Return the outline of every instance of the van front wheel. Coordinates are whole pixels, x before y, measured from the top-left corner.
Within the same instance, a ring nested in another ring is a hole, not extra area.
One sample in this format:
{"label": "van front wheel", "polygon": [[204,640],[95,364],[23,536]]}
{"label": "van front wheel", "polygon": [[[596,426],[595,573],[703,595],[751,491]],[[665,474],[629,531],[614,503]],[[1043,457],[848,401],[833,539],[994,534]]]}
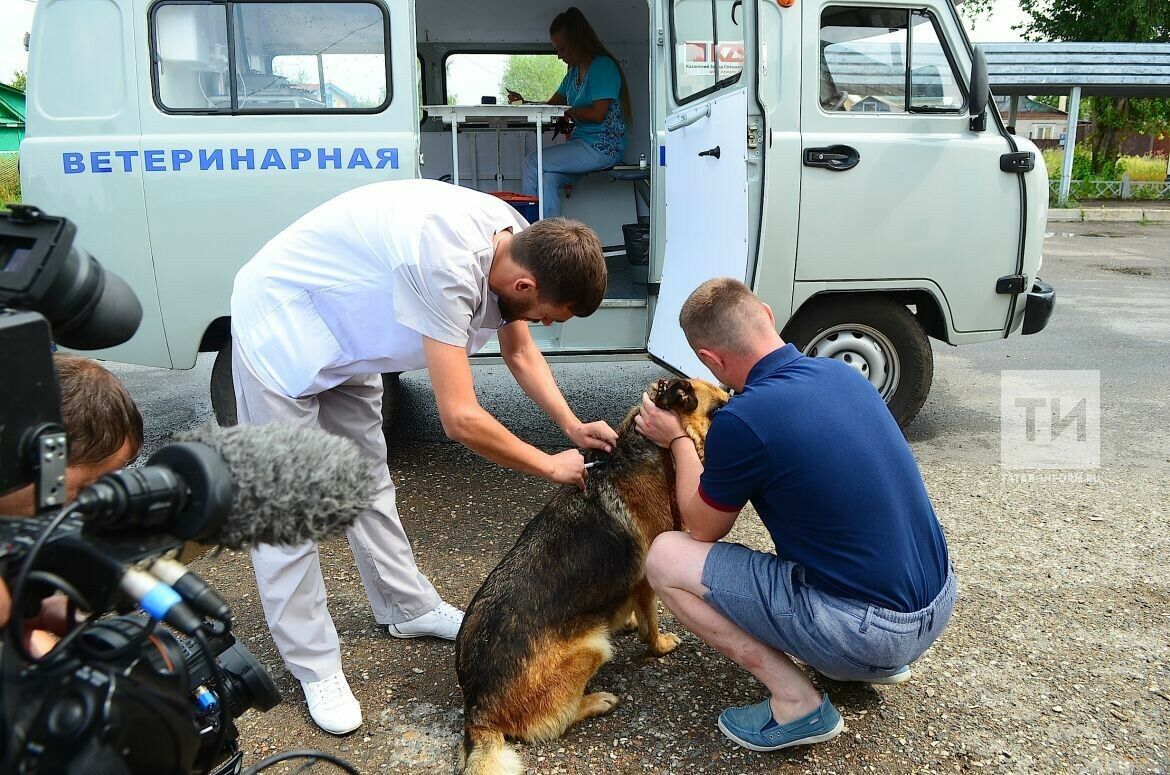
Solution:
{"label": "van front wheel", "polygon": [[905,306],[887,298],[846,294],[817,302],[800,311],[786,327],[783,336],[806,355],[834,358],[853,367],[877,389],[900,427],[906,427],[919,412],[929,392],[933,375],[933,354],[923,326]]}
{"label": "van front wheel", "polygon": [[[232,345],[230,341],[218,351],[213,366],[210,385],[210,397],[216,420],[222,428],[237,425],[236,405],[232,372]],[[392,428],[395,408],[397,404],[400,387],[398,373],[384,373],[382,377],[383,383],[382,414],[384,431],[389,432]]]}

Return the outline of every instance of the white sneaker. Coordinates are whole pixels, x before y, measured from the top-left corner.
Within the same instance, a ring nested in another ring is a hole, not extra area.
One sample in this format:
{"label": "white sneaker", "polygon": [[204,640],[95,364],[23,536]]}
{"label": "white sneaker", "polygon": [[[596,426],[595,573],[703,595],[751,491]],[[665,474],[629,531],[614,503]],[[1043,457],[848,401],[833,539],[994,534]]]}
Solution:
{"label": "white sneaker", "polygon": [[463,611],[440,600],[439,605],[433,610],[407,622],[388,625],[389,634],[394,637],[404,639],[430,636],[453,641],[457,635],[463,619]]}
{"label": "white sneaker", "polygon": [[352,693],[343,672],[339,671],[330,677],[314,682],[301,681],[311,717],[320,728],[329,733],[336,735],[341,735],[354,731],[362,724],[361,706]]}

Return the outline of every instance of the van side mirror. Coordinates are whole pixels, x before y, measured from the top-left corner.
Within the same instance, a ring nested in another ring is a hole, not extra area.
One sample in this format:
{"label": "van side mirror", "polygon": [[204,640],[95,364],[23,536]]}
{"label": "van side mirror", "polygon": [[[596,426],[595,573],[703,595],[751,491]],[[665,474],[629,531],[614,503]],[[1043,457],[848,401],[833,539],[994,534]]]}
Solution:
{"label": "van side mirror", "polygon": [[973,48],[969,101],[970,130],[980,132],[985,130],[987,119],[986,112],[990,96],[986,58],[982,49],[977,46]]}

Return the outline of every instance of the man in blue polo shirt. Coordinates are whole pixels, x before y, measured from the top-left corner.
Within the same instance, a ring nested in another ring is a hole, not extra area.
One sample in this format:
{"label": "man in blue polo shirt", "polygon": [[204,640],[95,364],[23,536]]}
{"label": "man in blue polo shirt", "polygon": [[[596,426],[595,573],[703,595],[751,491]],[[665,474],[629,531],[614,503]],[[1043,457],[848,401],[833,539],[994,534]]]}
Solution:
{"label": "man in blue polo shirt", "polygon": [[[764,751],[831,740],[844,726],[841,716],[790,658],[790,654],[833,680],[893,684],[910,679],[910,665],[934,642],[949,621],[957,591],[945,540],[912,453],[889,411],[870,383],[849,365],[832,359],[806,357],[778,336],[772,312],[740,281],[722,277],[702,284],[684,304],[679,320],[693,350],[718,379],[735,390],[736,396],[715,415],[705,442],[705,465],[673,414],[659,410],[646,398],[635,423],[644,435],[671,451],[675,463],[677,501],[687,532],[665,532],[654,541],[645,564],[650,583],[682,624],[759,679],[772,695],[754,706],[729,708],[719,716],[718,727],[729,738],[747,749]],[[774,541],[775,554],[721,541],[750,500]]]}

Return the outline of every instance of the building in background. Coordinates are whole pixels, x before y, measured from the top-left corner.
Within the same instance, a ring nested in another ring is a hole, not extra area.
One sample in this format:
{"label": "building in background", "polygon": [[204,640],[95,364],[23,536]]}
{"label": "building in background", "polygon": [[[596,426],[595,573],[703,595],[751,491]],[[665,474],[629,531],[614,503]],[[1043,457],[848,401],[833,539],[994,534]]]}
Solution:
{"label": "building in background", "polygon": [[[1067,111],[1028,97],[1020,97],[1014,133],[1031,140],[1042,150],[1060,147],[1062,135],[1067,131],[1068,117]],[[1140,135],[1128,134],[1121,142],[1121,156],[1167,156],[1170,152],[1170,126],[1166,133]],[[1076,139],[1078,146],[1093,134],[1092,115],[1079,119]],[[1004,123],[1008,123],[1010,108],[1010,96],[999,96],[994,99]]]}
{"label": "building in background", "polygon": [[0,84],[0,153],[18,151],[20,143],[25,133],[25,93],[5,84]]}
{"label": "building in background", "polygon": [[[1068,119],[1068,112],[1029,97],[1020,97],[1018,106],[1015,127],[1016,135],[1031,139],[1042,149],[1058,146],[1061,135],[1067,131]],[[1006,96],[995,97],[996,105],[1004,122],[1008,123],[1010,108],[1010,98]],[[1090,126],[1087,120],[1078,120],[1077,143],[1083,141]]]}

